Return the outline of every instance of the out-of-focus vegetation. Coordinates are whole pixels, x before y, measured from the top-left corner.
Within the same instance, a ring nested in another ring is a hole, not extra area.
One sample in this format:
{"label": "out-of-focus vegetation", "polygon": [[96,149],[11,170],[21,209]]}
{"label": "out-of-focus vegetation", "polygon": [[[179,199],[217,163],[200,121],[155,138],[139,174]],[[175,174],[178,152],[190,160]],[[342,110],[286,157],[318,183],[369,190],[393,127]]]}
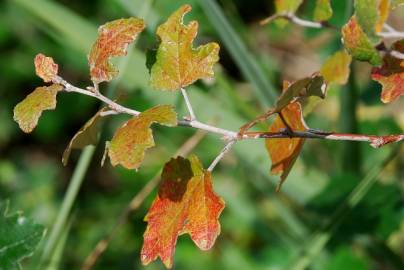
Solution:
{"label": "out-of-focus vegetation", "polygon": [[[0,2],[0,200],[10,200],[11,212],[22,209],[26,215],[49,228],[53,225],[80,153],[74,150],[69,166],[63,167],[61,161],[63,150],[77,130],[97,111],[99,105],[94,99],[74,94],[60,94],[56,111],[44,113],[36,130],[30,135],[24,135],[13,121],[12,108],[42,82],[34,73],[33,58],[39,51],[52,56],[60,65],[60,73],[69,81],[84,87],[90,84],[86,56],[95,37],[97,26],[117,18],[132,16],[144,17],[148,26],[131,52],[129,61],[118,60],[122,74],[115,82],[101,85],[101,91],[126,96],[125,104],[139,110],[165,103],[175,104],[181,115],[187,113],[180,97],[150,89],[145,61],[145,51],[156,46],[155,29],[170,13],[186,2],[194,7],[189,17],[200,22],[199,42],[216,41],[221,45],[221,65],[217,67],[215,80],[197,83],[190,95],[195,110],[201,120],[234,130],[266,109],[280,90],[282,79],[295,80],[317,71],[326,58],[341,47],[340,36],[333,31],[307,29],[291,24],[282,29],[275,25],[259,26],[258,21],[273,13],[273,1],[251,0],[219,0],[217,9],[213,0],[104,0],[86,1],[9,0]],[[261,141],[240,142],[213,173],[215,189],[226,201],[226,207],[221,218],[222,232],[211,252],[200,252],[187,237],[179,237],[173,269],[404,269],[404,153],[397,144],[376,150],[365,144],[310,140],[305,146],[302,154],[279,194],[273,193],[278,179],[268,174],[270,163]],[[138,172],[117,168],[99,166],[104,148],[103,142],[111,137],[113,131],[127,118],[119,115],[107,122],[70,218],[66,225],[53,269],[78,269],[97,242],[109,231],[131,199],[157,172],[194,131],[182,128],[158,128],[155,133],[156,147],[150,151],[143,166]],[[378,134],[402,133],[404,126],[404,98],[387,106],[380,103],[380,86],[369,80],[370,65],[355,62],[348,86],[331,88],[326,100],[317,105],[307,119],[310,126],[317,129]],[[145,224],[143,218],[154,197],[154,191],[130,217],[113,238],[109,247],[96,264],[95,269],[141,269],[139,256]],[[206,167],[221,149],[222,143],[215,135],[208,135],[194,150]],[[334,14],[331,22],[338,27],[347,21],[352,11],[350,1],[333,0]],[[397,8],[388,20],[397,28],[404,30],[404,8]],[[34,257],[23,262],[24,269],[34,269],[46,241],[46,236]],[[306,1],[299,11],[301,17],[311,19],[314,1]],[[144,269],[163,269],[162,263],[156,262]],[[229,25],[223,23],[221,13],[228,19]],[[242,41],[247,49],[239,46],[234,40]]]}

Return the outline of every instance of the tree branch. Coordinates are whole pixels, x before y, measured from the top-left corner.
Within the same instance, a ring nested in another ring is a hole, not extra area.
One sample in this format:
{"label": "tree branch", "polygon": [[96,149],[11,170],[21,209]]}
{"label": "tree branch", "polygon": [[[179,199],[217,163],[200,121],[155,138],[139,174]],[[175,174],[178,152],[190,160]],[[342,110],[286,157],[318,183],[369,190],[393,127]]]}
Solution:
{"label": "tree branch", "polygon": [[304,27],[315,28],[320,29],[318,28],[328,27],[332,28],[331,26],[318,22],[316,22],[305,20],[298,18],[295,14],[291,13],[278,13],[280,14],[275,14],[261,21],[260,22],[261,26],[269,23],[277,19],[282,18],[283,18],[296,24]]}
{"label": "tree branch", "polygon": [[182,88],[180,89],[186,104],[188,110],[190,115],[190,119],[191,121],[196,120],[196,116],[193,110],[190,100],[186,91],[184,88]]}
{"label": "tree branch", "polygon": [[207,170],[211,173],[216,166],[222,159],[226,153],[230,151],[231,148],[236,142],[235,138],[234,140],[229,141],[222,150],[219,154],[211,164],[208,168]]}

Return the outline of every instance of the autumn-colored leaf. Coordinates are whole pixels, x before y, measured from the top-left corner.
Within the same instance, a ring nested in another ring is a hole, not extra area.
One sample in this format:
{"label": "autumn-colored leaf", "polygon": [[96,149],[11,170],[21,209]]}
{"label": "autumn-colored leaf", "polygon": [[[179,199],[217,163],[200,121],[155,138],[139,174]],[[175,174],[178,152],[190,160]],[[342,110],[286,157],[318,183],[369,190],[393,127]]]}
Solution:
{"label": "autumn-colored leaf", "polygon": [[[281,139],[266,139],[265,143],[272,162],[271,173],[274,174],[281,174],[280,178],[280,182],[277,188],[278,191],[286,179],[297,158],[299,155],[305,140],[301,138],[283,138]],[[289,126],[294,131],[303,131],[308,130],[303,118],[302,111],[300,103],[296,102],[291,104],[290,104],[281,111],[283,117]],[[280,132],[286,128],[281,118],[278,115],[268,130],[271,132]]]}
{"label": "autumn-colored leaf", "polygon": [[331,57],[329,57],[323,65],[320,71],[321,74],[324,78],[327,83],[336,83],[341,85],[346,84],[350,73],[350,65],[353,58],[344,50],[335,52]]}
{"label": "autumn-colored leaf", "polygon": [[20,127],[24,132],[29,133],[36,127],[39,119],[41,115],[43,110],[52,110],[56,108],[56,99],[57,93],[63,89],[63,86],[55,84],[48,87],[38,87],[22,101],[15,106],[14,111],[14,120],[18,123]]}
{"label": "autumn-colored leaf", "polygon": [[213,66],[219,59],[219,45],[214,42],[199,46],[195,49],[192,44],[197,34],[198,24],[196,21],[192,21],[187,25],[183,25],[183,18],[192,8],[188,5],[184,5],[172,14],[167,21],[158,27],[157,34],[161,41],[156,56],[156,61],[151,69],[151,77],[150,81],[153,88],[163,90],[175,91],[187,86],[199,79],[212,77],[214,75]]}
{"label": "autumn-colored leaf", "polygon": [[[396,58],[388,54],[383,58],[383,67],[374,68],[371,75],[372,79],[379,82],[382,86],[382,91],[381,98],[382,102],[387,103],[395,100],[404,94],[404,60]],[[404,53],[404,40],[395,42],[391,49],[399,52]]]}
{"label": "autumn-colored leaf", "polygon": [[127,48],[130,43],[134,41],[139,33],[142,32],[145,27],[144,21],[141,19],[131,17],[133,18],[119,19],[102,25],[98,30],[98,37],[93,45],[88,57],[90,69],[91,80],[97,83],[111,80],[118,75],[118,69],[112,65],[109,60],[112,57],[123,56],[127,54]]}
{"label": "autumn-colored leaf", "polygon": [[168,126],[177,126],[177,116],[172,106],[168,105],[161,105],[152,108],[131,119],[120,128],[116,132],[111,141],[108,148],[108,154],[112,165],[115,166],[119,164],[128,169],[138,169],[144,159],[145,151],[155,145],[152,133],[150,127],[153,123],[157,123]]}
{"label": "autumn-colored leaf", "polygon": [[367,61],[371,64],[375,66],[380,65],[382,60],[381,57],[370,41],[369,39],[359,25],[355,16],[353,16],[349,21],[342,29],[342,37],[344,45],[348,52],[356,59],[362,61]]}
{"label": "autumn-colored leaf", "polygon": [[307,77],[294,82],[287,87],[283,92],[276,102],[274,112],[279,112],[289,104],[299,99],[308,97],[312,96],[316,96],[321,98],[325,98],[326,90],[326,85],[324,82],[324,78],[317,74],[315,74],[310,77]]}
{"label": "autumn-colored leaf", "polygon": [[380,42],[380,38],[377,34],[382,30],[383,25],[387,18],[389,13],[390,8],[390,0],[361,0],[359,1],[354,1],[355,10],[355,14],[358,23],[361,27],[364,32],[368,37],[372,44],[376,44]]}
{"label": "autumn-colored leaf", "polygon": [[35,69],[37,76],[38,76],[46,82],[50,82],[57,76],[58,70],[58,66],[51,57],[46,57],[45,55],[41,54],[37,54],[34,60]]}
{"label": "autumn-colored leaf", "polygon": [[209,171],[204,170],[200,162],[196,156],[192,156],[189,160],[181,157],[171,160],[166,164],[162,173],[162,180],[158,194],[154,201],[145,218],[148,223],[147,228],[144,234],[144,242],[141,253],[141,262],[146,265],[160,257],[167,268],[171,268],[173,264],[173,257],[178,236],[182,234],[189,234],[194,243],[202,250],[207,250],[211,248],[220,232],[220,224],[218,220],[221,213],[225,206],[223,199],[216,195],[213,189],[211,175]]}
{"label": "autumn-colored leaf", "polygon": [[332,17],[333,13],[333,11],[331,5],[330,0],[317,0],[314,12],[314,20],[317,21],[326,21]]}
{"label": "autumn-colored leaf", "polygon": [[66,166],[68,162],[70,155],[72,149],[82,149],[89,145],[94,145],[98,142],[99,125],[102,118],[101,113],[107,109],[103,108],[95,114],[92,118],[88,120],[85,124],[73,137],[66,148],[63,154],[62,161],[63,165]]}

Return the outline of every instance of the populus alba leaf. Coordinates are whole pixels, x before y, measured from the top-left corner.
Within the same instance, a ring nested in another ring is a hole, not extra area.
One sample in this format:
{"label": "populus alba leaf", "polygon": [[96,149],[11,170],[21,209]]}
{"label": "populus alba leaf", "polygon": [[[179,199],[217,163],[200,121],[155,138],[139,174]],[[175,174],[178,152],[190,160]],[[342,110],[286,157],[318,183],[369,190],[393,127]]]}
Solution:
{"label": "populus alba leaf", "polygon": [[332,17],[333,13],[333,11],[331,5],[330,0],[317,0],[314,12],[314,20],[317,21],[321,22],[322,21],[326,21]]}
{"label": "populus alba leaf", "polygon": [[382,61],[381,57],[378,52],[372,44],[367,36],[359,24],[355,16],[353,16],[349,21],[342,29],[342,38],[344,45],[346,49],[352,56],[354,58],[361,61],[366,61],[375,66],[380,65]]}
{"label": "populus alba leaf", "polygon": [[139,33],[142,32],[145,27],[144,20],[133,17],[131,18],[114,20],[99,27],[98,32],[98,37],[93,45],[88,57],[90,69],[91,80],[97,83],[111,80],[117,76],[118,72],[117,68],[112,65],[109,61],[111,57],[125,56],[127,53],[127,48],[130,43],[134,41]]}
{"label": "populus alba leaf", "polygon": [[[381,98],[382,102],[387,103],[391,102],[397,99],[402,95],[404,95],[404,60],[396,58],[386,53],[383,60],[383,66],[374,68],[371,75],[372,79],[378,82],[382,85],[382,91]],[[404,53],[404,40],[395,42],[391,49],[399,52]]]}
{"label": "populus alba leaf", "polygon": [[[278,139],[266,139],[265,143],[272,162],[271,171],[272,174],[281,174],[280,178],[280,182],[277,188],[277,192],[280,190],[281,186],[286,179],[297,158],[300,153],[305,140],[301,138],[282,138]],[[296,102],[290,104],[281,111],[282,115],[290,127],[294,131],[305,131],[307,128],[303,118],[302,111],[300,103]],[[271,132],[280,132],[286,128],[281,118],[278,115],[268,130]]]}
{"label": "populus alba leaf", "polygon": [[327,83],[346,84],[348,80],[350,72],[350,66],[352,59],[351,55],[350,55],[344,50],[340,50],[342,51],[338,51],[328,58],[321,68],[320,72],[324,79]]}
{"label": "populus alba leaf", "polygon": [[192,44],[197,34],[198,26],[198,22],[192,21],[187,25],[183,25],[183,18],[191,9],[191,5],[184,5],[172,14],[167,21],[158,27],[157,34],[161,42],[157,51],[156,57],[156,61],[151,69],[151,86],[156,89],[163,90],[174,91],[187,86],[199,79],[206,78],[210,78],[214,75],[213,66],[219,59],[218,53],[220,48],[218,44],[213,42],[200,46],[195,49]]}
{"label": "populus alba leaf", "polygon": [[362,29],[368,37],[372,44],[376,44],[380,42],[380,37],[378,37],[377,33],[381,32],[383,26],[389,14],[390,8],[390,0],[354,0],[355,14],[358,23]]}
{"label": "populus alba leaf", "polygon": [[66,166],[68,162],[70,155],[72,149],[82,149],[89,145],[93,145],[97,144],[98,138],[100,120],[102,119],[101,113],[107,109],[103,108],[95,114],[92,118],[88,120],[85,124],[73,137],[66,148],[63,154],[62,161],[63,165]]}
{"label": "populus alba leaf", "polygon": [[38,87],[22,101],[15,106],[14,111],[14,120],[18,123],[20,127],[24,132],[29,133],[37,126],[39,118],[44,110],[52,110],[56,108],[56,96],[59,91],[63,90],[63,85],[54,84],[47,87]]}
{"label": "populus alba leaf", "polygon": [[37,54],[34,60],[35,69],[37,76],[39,76],[45,82],[50,82],[57,76],[58,70],[58,66],[51,57],[46,57],[45,55],[41,54]]}
{"label": "populus alba leaf", "polygon": [[179,157],[170,160],[165,166],[162,173],[162,181],[157,195],[145,218],[148,223],[144,236],[144,242],[141,253],[141,262],[146,265],[160,257],[165,266],[170,269],[173,265],[173,259],[178,236],[182,234],[189,234],[194,243],[202,250],[209,250],[214,244],[217,237],[220,233],[220,224],[218,220],[221,213],[225,206],[223,199],[218,196],[213,190],[211,173],[203,169],[202,165],[196,156],[193,156],[189,159]]}
{"label": "populus alba leaf", "polygon": [[168,105],[161,105],[152,108],[141,113],[140,115],[136,116],[127,122],[120,128],[116,132],[108,146],[108,154],[112,165],[115,166],[119,164],[128,169],[135,169],[139,168],[144,158],[145,152],[147,149],[153,147],[155,144],[150,126],[154,123],[157,123],[168,126],[177,126],[177,116],[172,106]]}
{"label": "populus alba leaf", "polygon": [[43,237],[46,229],[41,225],[37,224],[25,217],[20,213],[10,214],[7,213],[8,209],[8,202],[4,203],[0,203],[0,269],[5,270],[10,270],[21,269],[20,263],[23,259],[31,256],[37,247],[37,246]]}

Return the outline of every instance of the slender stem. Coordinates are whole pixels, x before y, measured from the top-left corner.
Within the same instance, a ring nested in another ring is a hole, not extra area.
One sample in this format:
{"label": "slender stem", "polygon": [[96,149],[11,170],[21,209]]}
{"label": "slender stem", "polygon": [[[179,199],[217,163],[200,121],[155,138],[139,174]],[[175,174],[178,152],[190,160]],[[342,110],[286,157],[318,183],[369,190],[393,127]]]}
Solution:
{"label": "slender stem", "polygon": [[[189,127],[206,131],[210,133],[221,135],[224,139],[228,141],[250,139],[263,139],[286,138],[296,138],[319,139],[346,141],[354,141],[369,142],[371,146],[377,148],[389,143],[398,142],[404,140],[404,134],[382,136],[351,134],[343,134],[331,132],[319,132],[312,129],[305,131],[297,131],[289,132],[285,131],[275,132],[242,132],[242,135],[238,132],[221,128],[194,120],[185,119],[183,120],[178,120],[178,126]],[[58,79],[54,81],[65,86],[65,91],[70,92],[74,92],[90,96],[99,99],[108,105],[113,110],[107,111],[102,115],[117,114],[124,113],[136,116],[141,112],[127,108],[109,99],[101,94],[97,94],[74,86],[68,83],[58,76]]]}
{"label": "slender stem", "polygon": [[384,24],[383,27],[388,31],[386,32],[382,32],[378,34],[380,37],[385,38],[396,38],[401,39],[399,38],[404,38],[404,32],[401,32],[397,30],[388,24]]}
{"label": "slender stem", "polygon": [[196,116],[193,110],[190,100],[186,91],[184,88],[182,88],[180,89],[183,96],[188,110],[190,115],[190,119],[191,121],[196,120]]}
{"label": "slender stem", "polygon": [[86,146],[81,155],[72,177],[67,191],[63,201],[62,205],[50,234],[49,238],[45,246],[40,265],[47,264],[50,256],[56,247],[56,245],[60,238],[68,217],[78,193],[81,185],[84,179],[85,174],[90,164],[95,148],[94,146]]}
{"label": "slender stem", "polygon": [[320,28],[326,27],[330,27],[319,22],[315,22],[301,19],[302,18],[298,18],[295,14],[291,13],[281,13],[279,14],[275,14],[261,21],[260,24],[263,25],[267,24],[277,19],[282,18],[286,19],[296,24],[304,27],[315,28],[319,29]]}
{"label": "slender stem", "polygon": [[227,152],[229,152],[231,148],[236,142],[236,140],[231,140],[233,141],[228,142],[219,154],[210,165],[207,170],[210,172],[212,172],[218,163],[220,162]]}

